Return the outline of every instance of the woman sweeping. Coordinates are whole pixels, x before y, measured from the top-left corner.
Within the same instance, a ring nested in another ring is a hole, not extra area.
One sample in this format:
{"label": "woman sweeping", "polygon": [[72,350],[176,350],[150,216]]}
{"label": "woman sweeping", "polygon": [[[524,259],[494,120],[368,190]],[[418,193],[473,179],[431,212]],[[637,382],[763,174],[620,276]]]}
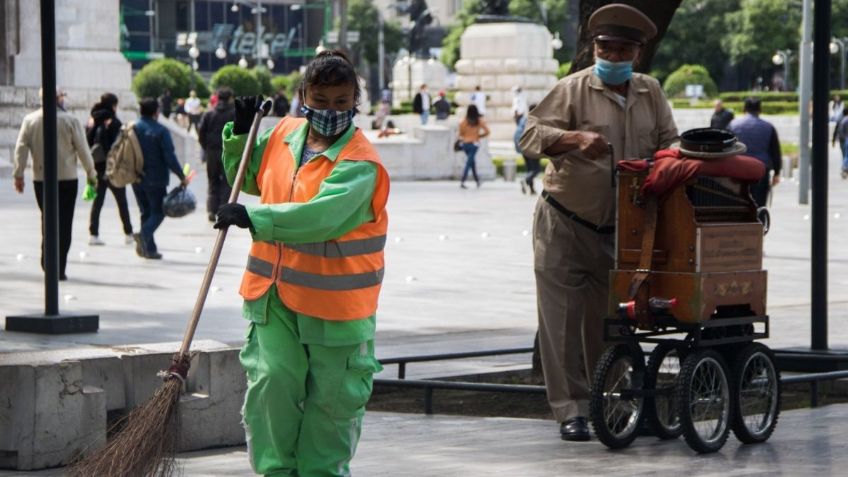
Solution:
{"label": "woman sweeping", "polygon": [[[287,117],[258,137],[245,177],[243,192],[260,196],[260,205],[226,204],[219,209],[216,229],[233,225],[250,230],[253,240],[240,292],[244,299],[243,314],[250,321],[245,344],[239,356],[248,378],[243,415],[251,463],[256,473],[278,476],[349,476],[349,465],[358,442],[364,410],[372,389],[372,375],[382,369],[374,356],[375,316],[383,273],[387,218],[385,207],[389,191],[389,178],[374,148],[352,122],[360,96],[356,72],[344,53],[324,50],[308,65],[298,94],[305,118]],[[236,100],[236,118],[223,129],[223,160],[229,183],[233,181],[258,102],[255,97]]]}

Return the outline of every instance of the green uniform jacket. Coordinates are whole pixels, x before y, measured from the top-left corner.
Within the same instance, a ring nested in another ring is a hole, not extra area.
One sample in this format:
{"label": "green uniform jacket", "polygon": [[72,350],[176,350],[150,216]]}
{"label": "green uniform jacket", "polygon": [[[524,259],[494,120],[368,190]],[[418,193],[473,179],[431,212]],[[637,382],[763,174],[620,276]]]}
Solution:
{"label": "green uniform jacket", "polygon": [[[246,206],[252,225],[251,233],[254,241],[277,241],[287,243],[300,243],[321,242],[338,238],[364,223],[374,219],[371,205],[377,174],[377,167],[369,161],[342,161],[322,183],[316,196],[307,202],[251,205]],[[374,338],[376,319],[373,315],[364,319],[348,321],[331,321],[299,314],[285,307],[286,311],[297,317],[301,343],[329,346],[341,346],[361,343]],[[229,122],[223,129],[223,152],[222,159],[228,181],[232,186],[247,139],[247,134],[233,135],[233,123]],[[257,139],[246,173],[242,191],[254,195],[260,195],[256,180],[262,162],[262,158],[273,129],[267,129]],[[245,300],[242,313],[246,319],[264,324],[268,317],[269,300],[280,300],[274,285],[258,300]],[[286,136],[293,160],[299,163],[308,131],[308,122]],[[349,142],[357,128],[352,125],[327,151],[313,157],[311,161],[324,157],[335,162],[339,153]]]}

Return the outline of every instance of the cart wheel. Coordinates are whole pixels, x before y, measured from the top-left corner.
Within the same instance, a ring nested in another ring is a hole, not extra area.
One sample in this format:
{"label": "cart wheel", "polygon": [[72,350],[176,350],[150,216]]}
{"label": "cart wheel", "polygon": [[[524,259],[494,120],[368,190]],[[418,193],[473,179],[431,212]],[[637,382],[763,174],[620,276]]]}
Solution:
{"label": "cart wheel", "polygon": [[635,439],[643,414],[644,404],[642,396],[634,396],[630,391],[642,391],[640,372],[637,368],[636,360],[644,359],[641,355],[637,357],[628,345],[619,344],[604,353],[596,366],[590,404],[590,415],[595,433],[600,441],[610,448],[616,449],[628,446]]}
{"label": "cart wheel", "polygon": [[744,443],[760,443],[766,441],[772,433],[779,417],[781,396],[779,371],[775,368],[773,353],[768,347],[760,343],[751,343],[743,349],[735,359],[733,379],[737,397],[734,406],[732,429],[737,438]]}
{"label": "cart wheel", "polygon": [[694,352],[685,358],[676,384],[677,404],[678,414],[685,439],[689,446],[699,453],[717,452],[726,442],[730,430],[731,410],[731,400],[730,383],[726,372],[727,366],[719,353],[711,349],[702,349]]}
{"label": "cart wheel", "polygon": [[682,359],[680,352],[680,347],[669,343],[660,343],[653,350],[648,358],[645,382],[645,389],[653,389],[657,392],[654,397],[646,398],[646,418],[655,435],[661,439],[673,439],[681,436],[682,430],[677,412],[675,383],[680,371]]}

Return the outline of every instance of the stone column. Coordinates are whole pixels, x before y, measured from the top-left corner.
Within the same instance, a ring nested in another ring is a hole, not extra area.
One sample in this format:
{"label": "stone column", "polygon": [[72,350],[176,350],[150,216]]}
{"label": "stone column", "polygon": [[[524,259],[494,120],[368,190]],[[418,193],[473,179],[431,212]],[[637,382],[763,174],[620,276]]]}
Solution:
{"label": "stone column", "polygon": [[550,34],[544,26],[531,23],[504,22],[473,24],[466,29],[461,38],[460,60],[455,65],[457,73],[455,101],[462,106],[467,106],[477,85],[489,96],[486,107],[486,118],[494,140],[512,140],[515,128],[512,110],[512,88],[516,86],[522,87],[529,105],[540,101],[555,84],[558,63],[553,57]]}

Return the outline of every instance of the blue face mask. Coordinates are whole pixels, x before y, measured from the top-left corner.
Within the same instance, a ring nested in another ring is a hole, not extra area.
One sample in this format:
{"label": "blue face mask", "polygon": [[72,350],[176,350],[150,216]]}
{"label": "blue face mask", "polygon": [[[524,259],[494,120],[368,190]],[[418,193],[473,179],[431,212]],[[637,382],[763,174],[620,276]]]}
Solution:
{"label": "blue face mask", "polygon": [[304,115],[310,124],[321,136],[328,137],[333,137],[344,132],[349,128],[357,110],[354,108],[344,111],[338,111],[330,109],[313,109],[303,104],[301,111]]}
{"label": "blue face mask", "polygon": [[621,85],[631,79],[633,70],[632,61],[613,62],[600,58],[596,58],[594,68],[594,74],[603,82],[610,85]]}

